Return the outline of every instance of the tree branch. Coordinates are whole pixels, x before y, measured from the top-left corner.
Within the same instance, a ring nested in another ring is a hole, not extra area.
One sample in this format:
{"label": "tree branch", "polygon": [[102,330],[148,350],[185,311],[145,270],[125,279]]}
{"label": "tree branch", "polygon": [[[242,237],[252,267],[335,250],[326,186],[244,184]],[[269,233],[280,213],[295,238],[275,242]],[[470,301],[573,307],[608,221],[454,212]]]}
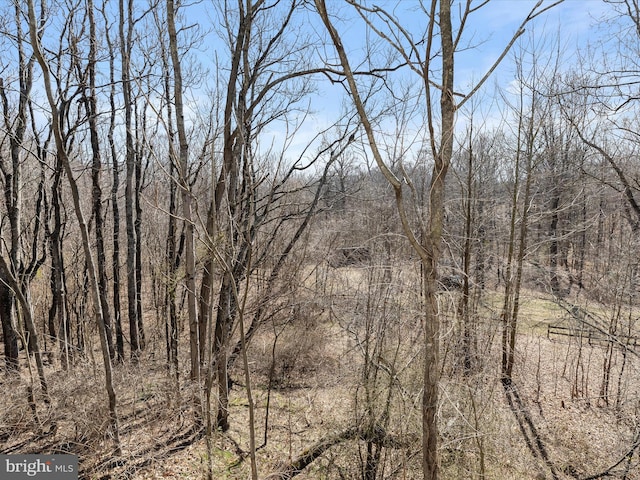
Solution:
{"label": "tree branch", "polygon": [[355,426],[325,437],[315,444],[303,451],[295,460],[284,466],[278,471],[266,477],[265,480],[289,480],[301,473],[308,466],[330,448],[344,442],[357,439],[373,443],[382,447],[398,449],[407,448],[411,445],[412,441],[417,439],[408,438],[390,434],[381,426],[376,426],[372,429],[367,429],[360,426]]}

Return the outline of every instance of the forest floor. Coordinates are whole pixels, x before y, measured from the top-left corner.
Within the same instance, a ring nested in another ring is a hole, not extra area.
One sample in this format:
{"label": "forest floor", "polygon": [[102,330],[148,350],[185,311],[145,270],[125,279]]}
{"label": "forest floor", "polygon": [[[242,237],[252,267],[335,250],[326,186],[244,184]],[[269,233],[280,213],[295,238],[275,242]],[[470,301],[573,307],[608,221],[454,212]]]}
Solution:
{"label": "forest floor", "polygon": [[[640,479],[639,455],[640,362],[635,353],[609,350],[606,345],[582,343],[571,337],[547,337],[547,325],[561,322],[566,316],[562,309],[540,293],[528,292],[521,306],[514,384],[506,388],[499,380],[499,322],[491,314],[483,326],[485,347],[480,346],[479,368],[466,375],[443,369],[439,415],[442,478],[529,479],[557,478],[562,479],[613,478]],[[137,366],[118,366],[113,370],[118,399],[121,455],[113,456],[113,441],[107,427],[108,410],[99,357],[79,360],[70,371],[62,371],[56,363],[46,367],[52,404],[46,405],[37,395],[35,415],[27,400],[30,373],[24,369],[20,377],[0,376],[3,401],[0,407],[0,453],[73,453],[80,458],[80,479],[135,479],[206,478],[209,468],[214,479],[244,479],[249,477],[249,409],[240,371],[233,373],[239,384],[233,388],[230,406],[231,428],[227,433],[213,432],[208,449],[200,409],[203,394],[183,380],[187,372],[181,372],[180,389],[168,375],[162,358],[144,355]],[[359,353],[336,320],[325,315],[311,325],[308,319],[287,329],[278,340],[291,351],[280,351],[270,389],[265,373],[274,336],[268,333],[256,338],[251,351],[252,386],[255,402],[258,477],[265,479],[319,441],[354,424],[359,412],[359,371],[354,366]],[[397,418],[388,428],[410,439],[400,452],[383,453],[381,460],[385,478],[419,478],[420,389],[401,391],[402,407],[392,412]],[[297,477],[302,479],[359,478],[364,451],[363,442],[344,441],[324,453]],[[498,312],[501,300],[498,294],[483,307]],[[443,358],[451,355],[446,336],[455,334],[444,329]],[[150,336],[149,341],[160,343],[149,351],[162,351],[161,338]]]}

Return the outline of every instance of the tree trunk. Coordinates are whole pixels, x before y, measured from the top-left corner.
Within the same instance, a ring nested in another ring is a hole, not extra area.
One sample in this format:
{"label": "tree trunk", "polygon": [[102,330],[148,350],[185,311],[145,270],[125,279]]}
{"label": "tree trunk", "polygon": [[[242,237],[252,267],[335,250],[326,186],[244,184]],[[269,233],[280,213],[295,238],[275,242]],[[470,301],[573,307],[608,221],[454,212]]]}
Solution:
{"label": "tree trunk", "polygon": [[462,362],[465,375],[469,374],[473,368],[475,353],[472,351],[475,344],[474,338],[475,334],[474,326],[472,324],[470,308],[470,287],[472,240],[473,208],[474,193],[474,177],[473,173],[474,163],[473,136],[473,121],[471,121],[469,135],[469,145],[467,155],[467,167],[466,190],[465,198],[463,204],[465,219],[463,239],[464,239],[462,260],[463,270],[463,278],[462,293],[459,301],[457,313],[462,325]]}
{"label": "tree trunk", "polygon": [[[422,258],[425,274],[425,362],[423,384],[424,389],[422,409],[423,437],[423,475],[425,480],[436,480],[439,475],[438,454],[438,425],[437,420],[439,377],[439,337],[440,329],[437,298],[437,267],[440,255],[444,216],[445,178],[453,155],[455,116],[456,109],[453,96],[454,68],[454,51],[451,20],[451,6],[449,1],[440,1],[439,20],[441,36],[442,60],[442,88],[440,102],[441,124],[440,152],[434,157],[434,165],[429,196],[429,217],[427,243],[423,246],[425,253]],[[424,78],[425,84],[430,80]]]}
{"label": "tree trunk", "polygon": [[110,357],[113,359],[115,354],[113,344],[112,323],[108,300],[108,281],[106,269],[106,259],[104,241],[104,226],[102,208],[102,199],[101,176],[102,164],[97,119],[96,76],[95,69],[97,44],[93,0],[88,0],[87,8],[89,24],[90,46],[88,62],[89,92],[85,99],[89,128],[92,153],[92,197],[97,256],[98,283]]}
{"label": "tree trunk", "polygon": [[175,21],[175,8],[173,0],[167,0],[167,25],[169,36],[169,44],[174,76],[174,97],[176,112],[176,122],[179,144],[179,170],[178,174],[181,191],[183,219],[185,223],[185,269],[190,339],[190,355],[191,367],[190,376],[191,380],[200,380],[200,366],[199,327],[197,311],[196,286],[195,231],[192,211],[193,207],[193,199],[189,183],[188,144],[184,119],[182,92],[182,74],[177,42],[177,37]]}
{"label": "tree trunk", "polygon": [[[535,121],[535,110],[537,103],[536,97],[534,92],[531,114],[526,120],[526,132],[523,107],[524,103],[521,97],[520,104],[516,157],[512,198],[510,226],[510,234],[507,259],[507,272],[505,280],[505,295],[502,313],[503,330],[502,335],[502,354],[501,369],[502,381],[505,386],[511,386],[515,356],[515,347],[520,300],[520,292],[522,283],[524,258],[526,253],[533,167],[534,143],[536,134]],[[522,212],[518,223],[517,216],[520,184],[521,164],[525,160],[525,183],[522,204]],[[518,244],[516,253],[516,226],[519,222]],[[511,278],[515,262],[515,278]]]}
{"label": "tree trunk", "polygon": [[228,363],[229,337],[232,319],[235,318],[237,307],[236,299],[232,291],[230,276],[234,273],[227,271],[222,282],[218,298],[218,308],[213,341],[214,345],[215,363],[217,370],[218,396],[218,409],[216,421],[216,427],[222,430],[223,432],[229,430],[229,412],[228,408],[229,400],[229,386]]}
{"label": "tree trunk", "polygon": [[[199,300],[199,349],[200,347],[199,355],[200,363],[204,365],[205,361],[207,331],[211,323],[214,271],[214,265],[213,253],[208,254],[202,272],[202,277]],[[209,239],[214,239],[214,227],[208,226],[214,224],[214,214],[212,208],[209,209],[207,224],[207,234]]]}
{"label": "tree trunk", "polygon": [[[125,122],[125,209],[126,241],[127,246],[126,261],[129,332],[132,360],[136,363],[140,353],[140,343],[138,327],[136,264],[136,250],[137,244],[135,234],[134,184],[135,174],[135,156],[133,136],[131,83],[130,78],[130,61],[131,41],[133,25],[132,12],[133,5],[131,0],[127,0],[127,11],[125,15],[125,0],[119,0],[119,30],[121,61],[121,76]],[[125,32],[125,22],[127,27]]]}
{"label": "tree trunk", "polygon": [[[61,180],[63,173],[63,166],[58,158],[56,165],[51,192],[53,215],[53,229],[48,234],[51,259],[51,280],[52,302],[48,313],[50,334],[53,338],[57,338],[60,349],[61,363],[64,369],[68,368],[73,351],[71,347],[70,320],[67,307],[66,286],[62,240],[64,223],[62,216],[61,200],[60,196]],[[56,330],[56,318],[58,327]]]}
{"label": "tree trunk", "polygon": [[116,454],[120,455],[120,444],[118,423],[116,393],[113,387],[111,359],[109,353],[106,328],[102,314],[101,302],[97,275],[94,261],[91,251],[91,245],[88,230],[81,207],[79,190],[74,178],[73,173],[66,149],[61,126],[59,112],[55,97],[48,64],[41,50],[39,34],[43,31],[38,29],[33,0],[27,0],[28,10],[29,31],[32,48],[43,73],[43,83],[52,117],[52,128],[58,157],[63,165],[68,179],[75,212],[79,224],[84,254],[87,265],[92,294],[105,369],[105,381],[108,398],[111,428],[116,450]]}
{"label": "tree trunk", "polygon": [[15,371],[19,370],[19,362],[18,358],[19,354],[18,341],[18,337],[15,326],[15,320],[13,315],[14,297],[13,293],[7,283],[8,279],[4,278],[0,272],[0,319],[2,324],[2,328],[4,343],[4,347],[5,365],[8,370]]}
{"label": "tree trunk", "polygon": [[176,292],[180,255],[176,238],[177,232],[177,219],[178,215],[176,197],[177,184],[174,180],[176,173],[177,159],[175,149],[175,136],[173,128],[173,115],[171,99],[170,74],[166,48],[164,43],[161,39],[163,77],[164,79],[164,93],[166,100],[168,145],[169,149],[168,163],[169,191],[169,204],[168,208],[169,214],[168,228],[166,240],[166,272],[167,277],[164,302],[167,313],[166,323],[167,365],[169,370],[173,369],[177,380],[179,374],[178,365],[178,319],[176,299]]}
{"label": "tree trunk", "polygon": [[[403,182],[391,171],[383,160],[372,128],[340,37],[330,21],[324,1],[316,0],[316,7],[331,37],[341,62],[351,95],[365,130],[376,163],[393,188],[403,230],[420,259],[424,275],[423,289],[425,316],[425,363],[423,375],[422,424],[422,466],[425,480],[436,480],[438,476],[438,434],[437,419],[439,376],[439,323],[437,297],[437,265],[440,254],[444,215],[444,194],[445,180],[453,152],[453,132],[456,108],[453,97],[454,52],[449,2],[440,2],[439,18],[442,53],[442,80],[440,105],[441,121],[441,132],[439,149],[433,144],[434,161],[429,200],[429,217],[422,245],[416,238],[410,225],[403,199]],[[433,30],[438,2],[434,0],[431,5],[429,46],[433,37]],[[424,81],[428,106],[431,107],[431,83],[425,76]],[[433,132],[432,117],[430,113],[429,128]],[[427,59],[432,54],[428,48]],[[424,68],[425,75],[430,69]]]}
{"label": "tree trunk", "polygon": [[549,236],[550,240],[549,251],[550,279],[550,286],[552,294],[556,296],[560,294],[560,288],[557,271],[559,255],[559,234],[558,230],[559,216],[558,208],[560,203],[560,199],[556,187],[554,190],[554,194],[551,200],[551,219],[549,227]]}
{"label": "tree trunk", "polygon": [[25,339],[29,353],[33,354],[36,364],[37,371],[44,399],[47,404],[51,402],[48,391],[48,384],[45,374],[36,326],[33,319],[33,312],[28,292],[18,281],[11,272],[3,256],[0,256],[0,278],[7,281],[9,288],[12,289],[19,302],[21,315],[26,329],[26,334]]}
{"label": "tree trunk", "polygon": [[121,285],[120,276],[120,213],[118,199],[118,193],[120,185],[119,168],[114,137],[117,112],[115,102],[115,61],[114,54],[115,50],[110,38],[109,29],[105,29],[105,39],[110,53],[109,58],[109,67],[110,89],[109,95],[110,111],[107,139],[110,153],[112,173],[112,185],[110,193],[113,225],[112,240],[112,252],[111,261],[113,276],[112,282],[113,288],[113,315],[115,327],[115,362],[124,362],[124,336],[122,326],[122,312],[120,300]]}
{"label": "tree trunk", "polygon": [[[142,166],[143,154],[140,147],[144,144],[144,137],[146,129],[146,109],[144,106],[142,115],[138,114],[137,107],[138,103],[136,103],[135,114],[135,143],[137,148],[135,149],[134,174],[134,210],[135,214],[134,227],[135,253],[134,274],[136,295],[135,302],[138,336],[140,350],[144,350],[146,346],[146,339],[145,334],[142,303],[142,209],[140,199],[142,191]],[[141,124],[140,126],[137,119],[141,119]]]}
{"label": "tree trunk", "polygon": [[[13,275],[21,269],[21,223],[22,201],[22,159],[21,153],[27,122],[27,110],[32,83],[33,58],[27,61],[23,48],[24,37],[22,27],[22,14],[20,5],[16,2],[14,6],[16,29],[16,38],[18,50],[19,76],[19,99],[14,121],[10,121],[8,113],[9,107],[3,80],[0,78],[0,96],[2,100],[5,123],[4,127],[9,137],[10,168],[6,165],[4,158],[0,157],[0,168],[3,178],[6,214],[9,226],[9,263],[10,269],[6,274]],[[13,370],[19,367],[18,357],[16,321],[13,317],[14,292],[5,285],[1,285],[1,295],[6,301],[0,311],[5,341],[5,351],[7,366]]]}

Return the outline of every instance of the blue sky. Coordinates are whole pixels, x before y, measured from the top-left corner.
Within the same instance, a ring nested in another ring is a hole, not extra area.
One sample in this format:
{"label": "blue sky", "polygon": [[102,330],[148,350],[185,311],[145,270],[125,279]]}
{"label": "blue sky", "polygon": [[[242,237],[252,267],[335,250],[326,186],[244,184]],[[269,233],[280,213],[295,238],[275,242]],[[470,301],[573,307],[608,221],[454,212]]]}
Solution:
{"label": "blue sky", "polygon": [[[456,90],[465,92],[471,82],[480,78],[494,62],[535,2],[531,0],[491,0],[488,4],[473,15],[465,30],[465,39],[473,48],[459,54],[456,61]],[[544,14],[526,28],[536,36],[536,42],[553,49],[555,39],[559,38],[563,55],[563,67],[569,68],[577,63],[579,49],[584,51],[590,43],[595,43],[608,32],[602,19],[613,15],[612,5],[599,0],[567,0]],[[223,19],[217,17],[216,10],[222,4],[221,0],[203,0],[183,3],[182,12],[185,16],[183,25],[198,25],[200,32],[208,32],[199,44],[190,50],[191,61],[199,62],[208,71],[201,79],[190,86],[186,94],[188,113],[195,126],[196,116],[208,113],[211,100],[210,93],[216,78],[214,59],[218,58],[222,67],[219,73],[223,84],[226,80],[229,53],[214,27],[219,27]],[[287,156],[296,156],[313,137],[336,120],[343,105],[350,102],[343,89],[318,77],[317,94],[309,97],[312,114],[306,117]],[[364,23],[344,0],[326,0],[328,8],[337,16],[333,19],[355,63],[365,55],[366,31]],[[403,26],[418,36],[424,31],[426,22],[424,14],[415,10],[419,2],[412,0],[370,0],[398,14]],[[513,56],[509,55],[478,95],[479,99],[492,98],[496,87],[506,89],[513,80]],[[317,16],[309,6],[308,19],[300,21],[295,32],[307,35],[311,39],[326,38],[326,33]],[[58,30],[63,23],[62,17],[51,18],[45,30],[44,42],[50,42],[53,48],[57,47]],[[275,123],[260,139],[263,149],[272,142],[277,145],[281,143],[284,129]],[[134,2],[139,13],[146,8],[147,1]],[[414,124],[416,129],[423,128],[424,122],[417,115]],[[406,74],[409,82],[420,83],[414,73]],[[464,111],[458,117],[460,128],[464,128]],[[37,100],[45,104],[41,92],[33,92]],[[521,37],[522,46],[531,39],[528,33]],[[327,45],[322,53],[333,54],[333,46]],[[116,0],[105,0],[114,9],[118,6]],[[187,32],[181,31],[181,41],[185,42]],[[395,133],[392,127],[387,131],[391,139]],[[102,79],[106,83],[108,74],[105,68]],[[117,18],[117,11],[113,10],[111,20]],[[43,110],[43,125],[48,114]],[[228,0],[230,5],[235,6],[236,0]],[[4,61],[9,62],[10,51]],[[545,0],[546,6],[553,1]]]}
{"label": "blue sky", "polygon": [[[456,88],[464,92],[472,80],[480,78],[493,63],[535,2],[530,0],[491,0],[488,4],[473,15],[465,30],[465,39],[473,48],[460,54],[456,61]],[[611,6],[600,0],[566,0],[528,26],[529,31],[533,31],[543,44],[546,37],[551,45],[558,34],[568,61],[576,59],[575,51],[579,48],[586,48],[588,42],[596,39],[603,32],[598,27],[598,21],[611,12]],[[201,32],[208,32],[199,45],[190,51],[194,59],[210,71],[203,78],[202,86],[194,85],[187,94],[192,112],[203,108],[210,99],[209,94],[204,88],[207,82],[211,87],[215,78],[213,60],[217,57],[222,65],[222,76],[226,75],[225,62],[228,58],[228,50],[215,31],[214,25],[221,22],[215,12],[221,0],[204,0],[196,3],[184,2],[182,11],[186,17],[184,25],[198,24]],[[317,84],[318,94],[310,100],[314,114],[305,120],[305,125],[296,141],[299,148],[320,129],[327,126],[337,117],[344,99],[343,90],[320,79]],[[342,0],[326,0],[328,8],[338,16],[335,22],[348,48],[355,58],[364,56],[366,35],[364,22],[355,14],[354,9]],[[418,35],[425,30],[425,15],[421,12],[416,12],[417,2],[413,0],[401,0],[395,1],[379,0],[372,2],[396,12],[402,21],[403,26]],[[486,86],[487,91],[494,89],[496,84],[505,89],[513,79],[513,62],[509,55]],[[309,12],[308,23],[299,25],[300,32],[312,38],[326,34],[314,12]],[[280,133],[275,127],[271,133],[276,144]],[[136,3],[136,9],[143,10],[146,2]],[[270,142],[268,136],[261,141],[265,145]],[[332,47],[328,46],[325,51],[331,53]],[[233,0],[229,0],[232,7],[237,3]],[[520,40],[527,41],[527,33]],[[552,0],[546,0],[544,4],[550,4]]]}
{"label": "blue sky", "polygon": [[[557,38],[561,45],[561,50],[571,58],[577,49],[585,49],[590,42],[596,41],[600,33],[601,20],[612,12],[611,7],[600,0],[566,0],[536,19],[526,27],[527,31],[520,39],[520,45],[529,41],[528,34],[535,34],[539,43],[545,43],[551,47]],[[483,71],[497,56],[522,21],[526,14],[536,2],[525,0],[493,0],[479,12],[472,23],[467,27],[470,33],[475,30],[477,38],[487,40],[485,44],[479,45],[470,55],[461,57],[457,67],[459,79],[469,70]],[[504,75],[513,70],[512,56],[506,58],[500,70]]]}
{"label": "blue sky", "polygon": [[[537,2],[530,0],[491,0],[487,5],[472,15],[471,19],[465,30],[465,38],[475,47],[468,55],[462,54],[457,64],[458,78],[464,77],[466,72],[474,70],[478,72],[492,63],[520,24],[526,14]],[[567,0],[547,12],[526,28],[547,35],[560,35],[568,51],[583,46],[597,33],[594,24],[611,10],[611,6],[606,4],[601,0]],[[356,51],[362,48],[365,39],[364,24],[355,14],[352,8],[342,0],[327,0],[327,6],[341,19],[336,19],[336,25],[344,39],[347,48]],[[420,12],[415,12],[417,2],[413,0],[382,1],[368,2],[393,10],[403,22],[403,26],[415,32],[424,29],[424,15]],[[206,0],[199,4],[188,4],[183,10],[187,15],[188,19],[187,23],[198,23],[203,31],[211,30],[211,23],[216,21],[211,5],[219,0]],[[208,35],[201,48],[200,56],[204,63],[209,62],[217,51],[220,59],[227,55],[214,32]],[[308,29],[324,34],[322,25],[318,24],[307,25]],[[552,0],[545,0],[546,5],[551,4]],[[310,21],[314,21],[313,14],[310,14]]]}
{"label": "blue sky", "polygon": [[[487,83],[482,91],[478,92],[479,97],[492,97],[495,87],[506,89],[514,78],[513,55],[530,45],[533,38],[543,57],[545,48],[556,51],[559,43],[563,58],[562,67],[568,66],[578,58],[577,51],[586,49],[589,44],[597,42],[600,36],[607,33],[602,26],[602,19],[612,14],[612,7],[600,0],[567,0],[543,14],[527,25],[525,33]],[[536,2],[528,0],[494,0],[472,15],[465,29],[463,40],[471,47],[468,51],[460,52],[456,58],[456,89],[462,92],[469,91],[469,85],[481,78],[499,56]],[[407,0],[398,2],[375,2],[396,12],[403,21],[403,27],[417,33],[424,30],[424,13],[413,11],[417,2]],[[357,45],[364,40],[364,22],[354,16],[343,22],[337,21],[336,25],[343,37],[345,45],[357,54]],[[327,0],[328,7],[346,14],[353,13],[339,1]],[[325,96],[334,99],[334,109],[339,107],[339,99],[332,95]],[[335,93],[336,87],[325,87]],[[546,1],[545,6],[554,2]]]}
{"label": "blue sky", "polygon": [[[533,36],[538,47],[556,50],[558,41],[563,57],[562,67],[571,65],[578,57],[578,50],[584,51],[590,43],[596,42],[607,31],[602,28],[602,19],[612,15],[612,6],[600,0],[566,0],[527,25],[527,31],[516,46],[479,93],[478,97],[491,98],[496,87],[506,89],[513,80],[514,67],[513,54],[531,42]],[[480,78],[494,62],[536,2],[531,0],[491,0],[487,5],[472,15],[465,29],[464,41],[471,47],[468,51],[460,53],[456,59],[456,89],[462,92],[469,90],[469,85]],[[344,101],[344,90],[320,79],[317,84],[318,95],[311,99],[312,116],[307,117],[304,125],[295,142],[294,149],[301,148],[319,129],[324,128],[337,118]],[[344,44],[353,56],[354,64],[365,54],[365,24],[356,14],[353,8],[341,0],[326,0],[330,13],[335,13],[334,22],[343,38]],[[425,15],[417,10],[418,2],[413,0],[386,1],[379,0],[371,3],[395,12],[402,21],[403,26],[418,36],[425,30]],[[186,4],[187,23],[199,23],[203,31],[211,30],[211,23],[216,20],[212,5],[219,5],[218,0],[205,0],[201,3]],[[204,65],[210,64],[216,54],[223,64],[229,53],[216,34],[211,32],[200,47],[197,56]],[[317,17],[310,11],[308,23],[300,25],[300,32],[312,37],[327,36]],[[275,125],[262,140],[264,146],[272,140],[277,144],[283,130]],[[198,92],[194,91],[194,103],[199,105]],[[545,0],[544,5],[552,4],[552,0]],[[331,53],[333,47],[329,46],[325,51]]]}

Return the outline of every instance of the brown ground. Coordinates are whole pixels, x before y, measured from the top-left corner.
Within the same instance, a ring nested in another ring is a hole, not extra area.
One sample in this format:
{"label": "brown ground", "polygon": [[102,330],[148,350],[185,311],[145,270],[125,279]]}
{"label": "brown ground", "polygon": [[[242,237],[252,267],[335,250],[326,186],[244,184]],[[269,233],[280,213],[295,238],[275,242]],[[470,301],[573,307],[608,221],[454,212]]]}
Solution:
{"label": "brown ground", "polygon": [[[640,479],[637,447],[638,421],[639,358],[629,352],[625,361],[619,349],[614,356],[607,400],[600,395],[606,346],[583,344],[572,338],[548,339],[545,324],[560,320],[564,312],[539,293],[529,292],[522,307],[515,380],[520,402],[511,409],[499,378],[499,294],[482,306],[484,319],[479,325],[479,358],[475,372],[465,377],[454,365],[457,329],[444,327],[442,341],[444,362],[440,414],[442,479],[478,478],[499,479],[586,478],[611,470],[611,478]],[[61,370],[58,365],[48,367],[52,405],[45,405],[38,396],[37,414],[44,431],[38,432],[27,400],[28,371],[23,371],[20,378],[0,377],[3,399],[0,409],[0,450],[4,453],[72,452],[80,457],[81,478],[126,478],[141,479],[206,478],[209,457],[203,430],[194,426],[198,408],[193,406],[200,392],[183,384],[188,372],[182,371],[180,392],[165,371],[163,358],[144,357],[137,368],[128,365],[115,368],[123,455],[112,456],[113,443],[106,429],[107,405],[99,358],[80,360],[69,373]],[[351,426],[363,411],[362,352],[354,334],[361,326],[345,320],[353,299],[337,299],[332,306],[309,304],[306,318],[294,320],[281,334],[270,401],[267,443],[263,445],[269,367],[273,334],[267,331],[256,339],[251,350],[252,384],[256,407],[259,478],[266,478],[322,438]],[[380,460],[384,478],[419,478],[419,417],[420,413],[419,320],[405,308],[402,316],[393,317],[387,345],[378,356],[381,365],[395,352],[388,345],[400,345],[393,367],[397,374],[387,432],[408,439],[403,447],[384,449]],[[248,442],[248,405],[243,387],[236,385],[232,391],[230,432],[213,434],[211,453],[213,479],[246,479],[249,473]],[[332,448],[298,476],[302,479],[359,478],[365,443],[351,439]],[[382,405],[389,375],[381,371],[376,392],[376,406]],[[161,338],[152,339],[151,351],[163,352]],[[528,446],[518,420],[522,422],[533,447]],[[241,371],[236,370],[233,378],[241,383]],[[393,342],[402,337],[416,341]]]}

